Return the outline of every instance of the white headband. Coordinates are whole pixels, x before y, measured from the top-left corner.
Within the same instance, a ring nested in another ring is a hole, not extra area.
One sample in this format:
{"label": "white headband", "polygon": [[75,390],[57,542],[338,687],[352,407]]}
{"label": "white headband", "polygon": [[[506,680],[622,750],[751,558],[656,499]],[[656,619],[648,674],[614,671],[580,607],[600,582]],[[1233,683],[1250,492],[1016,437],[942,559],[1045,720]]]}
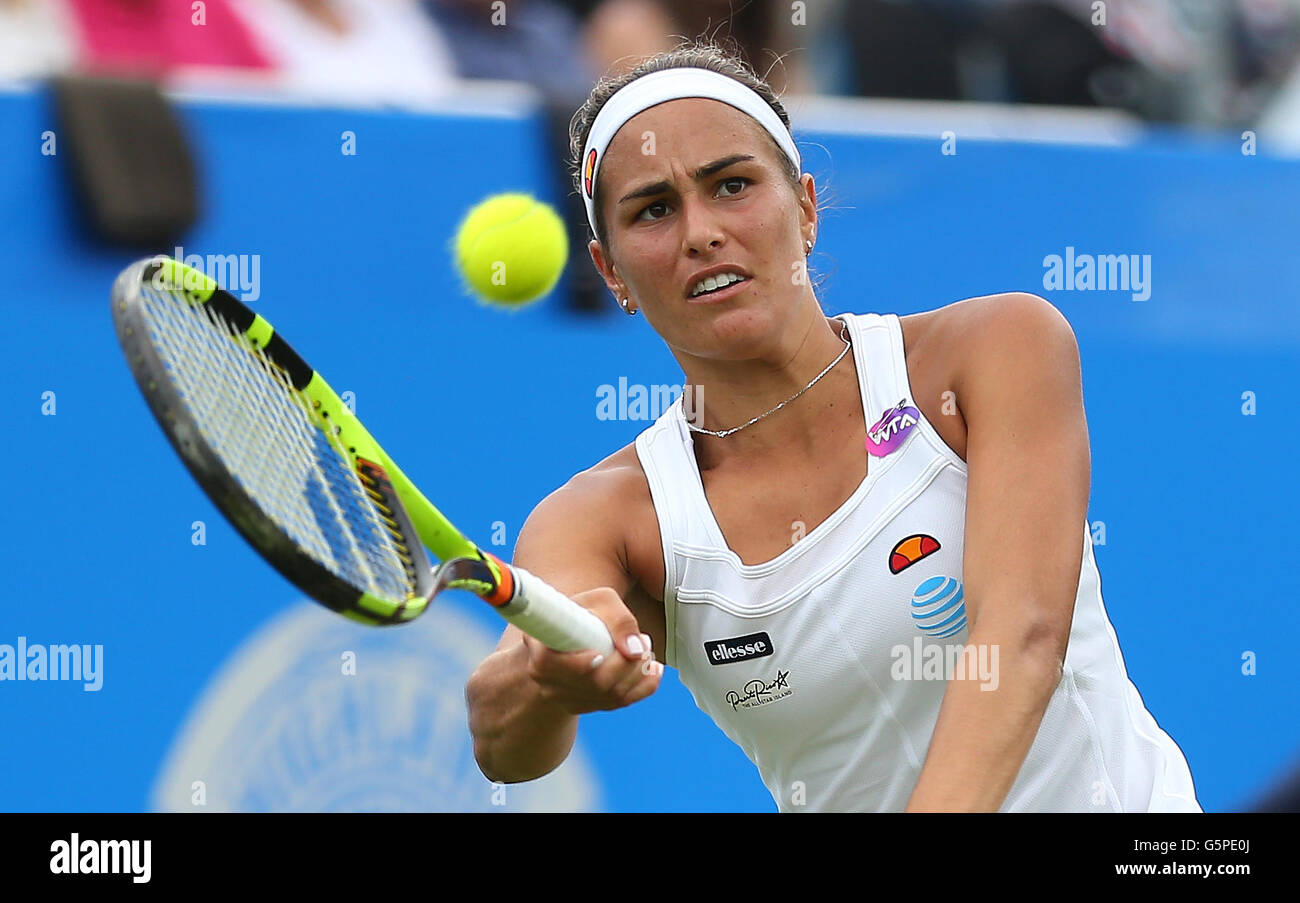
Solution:
{"label": "white headband", "polygon": [[687,98],[708,98],[728,104],[752,117],[769,133],[801,174],[801,158],[790,133],[771,106],[753,90],[728,76],[702,68],[682,67],[658,71],[637,79],[620,89],[605,103],[592,126],[584,149],[582,194],[592,232],[596,232],[594,192],[600,166],[610,142],[625,123],[646,109],[671,100]]}

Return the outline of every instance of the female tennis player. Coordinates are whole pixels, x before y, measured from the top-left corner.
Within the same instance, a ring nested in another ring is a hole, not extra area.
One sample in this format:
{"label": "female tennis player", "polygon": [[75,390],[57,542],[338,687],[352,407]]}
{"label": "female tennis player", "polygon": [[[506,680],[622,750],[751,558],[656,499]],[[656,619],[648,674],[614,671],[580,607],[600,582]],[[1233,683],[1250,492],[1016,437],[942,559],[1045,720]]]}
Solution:
{"label": "female tennis player", "polygon": [[1047,300],[1023,293],[989,294],[916,315],[824,314],[804,263],[819,234],[816,184],[802,167],[784,107],[754,71],[716,46],[694,44],[650,59],[623,77],[598,85],[572,122],[578,186],[588,207],[592,260],[627,314],[641,313],[676,357],[692,390],[628,446],[570,480],[536,507],[519,536],[515,560],[600,616],[616,640],[617,654],[555,653],[511,626],[466,685],[476,757],[486,777],[508,783],[535,779],[560,765],[572,747],[580,714],[634,704],[656,690],[666,661],[722,730],[749,755],[781,811],[1200,811],[1183,753],[1149,713],[1128,675],[1103,605],[1086,517],[1090,462],[1077,343],[1065,318]]}

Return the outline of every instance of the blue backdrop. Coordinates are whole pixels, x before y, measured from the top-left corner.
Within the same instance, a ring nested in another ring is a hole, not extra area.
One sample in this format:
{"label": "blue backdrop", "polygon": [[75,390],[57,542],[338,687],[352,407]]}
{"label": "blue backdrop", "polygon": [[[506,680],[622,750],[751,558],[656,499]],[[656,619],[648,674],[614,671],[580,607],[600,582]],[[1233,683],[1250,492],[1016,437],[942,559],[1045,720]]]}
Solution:
{"label": "blue backdrop", "polygon": [[[827,311],[917,312],[975,295],[1018,289],[1046,295],[1068,315],[1081,344],[1094,465],[1090,520],[1104,524],[1105,544],[1096,546],[1105,599],[1131,675],[1152,713],[1185,751],[1207,810],[1239,808],[1296,762],[1300,740],[1289,646],[1300,625],[1292,588],[1297,560],[1288,531],[1296,507],[1294,395],[1300,364],[1296,237],[1300,232],[1300,166],[1240,152],[1238,145],[1156,134],[1127,149],[965,142],[950,156],[934,141],[805,134],[806,166],[822,182],[826,209],[814,259]],[[201,160],[206,218],[183,242],[185,253],[259,255],[260,308],[334,382],[417,482],[428,482],[448,464],[468,465],[469,478],[436,488],[436,502],[479,541],[502,540],[507,554],[530,507],[569,476],[632,440],[648,423],[597,419],[599,385],[680,383],[680,370],[642,319],[569,315],[558,295],[523,313],[503,315],[465,299],[447,265],[447,241],[464,209],[490,192],[527,189],[548,196],[554,181],[539,117],[476,118],[188,103],[182,110]],[[113,338],[107,302],[112,277],[134,256],[88,243],[76,226],[61,158],[40,152],[53,112],[43,94],[0,95],[0,271],[6,273],[0,346],[11,474],[0,534],[10,579],[0,613],[0,642],[102,644],[103,689],[90,693],[73,683],[0,681],[0,810],[137,810],[159,805],[151,791],[180,729],[225,661],[301,595],[258,561],[191,483],[146,411]],[[635,708],[583,718],[580,737],[600,807],[613,810],[774,810],[751,764],[699,711],[671,674],[659,694]],[[1151,295],[1141,302],[1125,291],[1054,291],[1043,287],[1044,257],[1072,253],[1150,255]],[[458,598],[447,605],[494,636],[500,625],[472,599]],[[436,414],[450,398],[483,406],[461,423]],[[341,154],[343,132],[355,133],[356,155]],[[193,544],[194,521],[206,523],[206,544]]]}

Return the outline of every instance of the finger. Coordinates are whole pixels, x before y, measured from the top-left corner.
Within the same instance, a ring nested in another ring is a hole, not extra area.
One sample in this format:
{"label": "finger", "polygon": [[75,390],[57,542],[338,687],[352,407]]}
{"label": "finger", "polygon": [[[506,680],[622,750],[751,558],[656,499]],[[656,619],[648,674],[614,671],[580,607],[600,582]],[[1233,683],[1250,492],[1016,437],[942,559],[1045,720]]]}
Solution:
{"label": "finger", "polygon": [[631,687],[640,677],[640,661],[630,662],[618,655],[612,655],[593,670],[589,677],[589,685],[604,697],[616,697]]}
{"label": "finger", "polygon": [[639,660],[633,663],[627,663],[628,667],[616,680],[611,689],[612,693],[622,696],[630,691],[646,676],[643,670],[654,663],[653,653],[647,650]]}
{"label": "finger", "polygon": [[592,650],[585,650],[574,652],[559,652],[551,649],[539,641],[527,636],[524,641],[528,648],[530,673],[534,679],[572,681],[584,678],[597,666],[604,661],[605,656]]}
{"label": "finger", "polygon": [[635,669],[630,669],[625,672],[625,676],[617,680],[613,686],[612,691],[618,693],[626,692],[639,678],[641,669],[645,667],[647,662],[654,661],[651,638],[648,634],[642,633],[638,635],[639,644],[633,647],[643,649],[634,662],[627,662],[635,665]]}
{"label": "finger", "polygon": [[645,634],[638,632],[634,632],[624,636],[616,642],[617,647],[629,661],[640,661],[642,657],[649,650]]}
{"label": "finger", "polygon": [[653,694],[660,685],[664,671],[664,666],[661,662],[650,660],[643,664],[641,671],[641,678],[624,696],[624,705],[630,705],[640,701]]}
{"label": "finger", "polygon": [[635,618],[616,591],[607,587],[601,587],[579,594],[574,599],[602,620],[614,642],[615,646],[626,659],[637,660],[644,654],[647,644],[644,636],[640,630]]}

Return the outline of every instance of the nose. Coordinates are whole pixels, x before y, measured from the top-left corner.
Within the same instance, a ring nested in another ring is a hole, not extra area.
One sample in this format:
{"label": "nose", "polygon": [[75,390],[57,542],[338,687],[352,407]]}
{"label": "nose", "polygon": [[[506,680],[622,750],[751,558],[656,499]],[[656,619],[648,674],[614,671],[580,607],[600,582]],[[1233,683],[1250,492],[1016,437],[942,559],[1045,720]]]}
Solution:
{"label": "nose", "polygon": [[685,222],[684,235],[685,246],[688,254],[694,256],[718,250],[725,244],[725,236],[718,221],[705,201],[699,197],[698,193],[692,192],[683,202],[682,214]]}

